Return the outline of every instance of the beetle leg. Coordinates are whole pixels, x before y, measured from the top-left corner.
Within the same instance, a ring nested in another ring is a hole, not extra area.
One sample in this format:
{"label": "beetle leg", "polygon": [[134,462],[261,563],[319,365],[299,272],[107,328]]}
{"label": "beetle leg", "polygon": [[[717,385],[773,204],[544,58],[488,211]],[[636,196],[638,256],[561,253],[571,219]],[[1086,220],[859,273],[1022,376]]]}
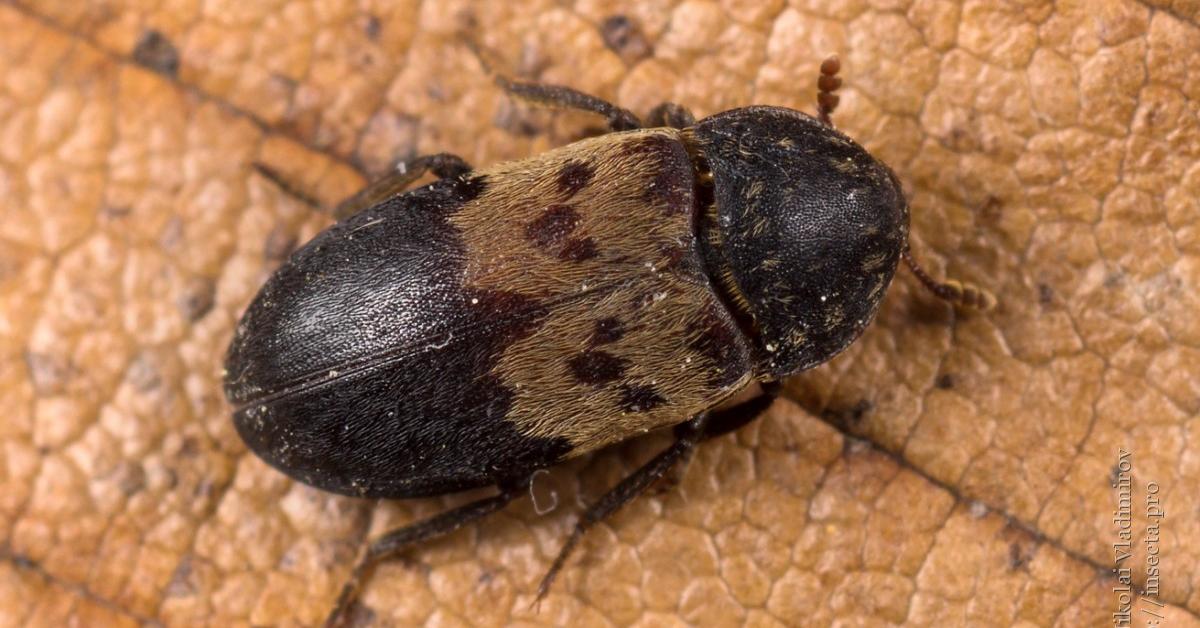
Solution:
{"label": "beetle leg", "polygon": [[718,437],[736,430],[758,418],[766,412],[780,394],[782,386],[778,381],[760,382],[762,390],[760,395],[728,408],[713,413],[706,426],[701,436],[702,441]]}
{"label": "beetle leg", "polygon": [[605,519],[643,492],[648,486],[661,477],[673,466],[681,461],[703,437],[710,413],[704,412],[677,428],[678,437],[675,443],[628,476],[584,512],[564,544],[554,562],[539,585],[535,605],[547,594],[557,575],[585,532],[595,524]]}
{"label": "beetle leg", "polygon": [[836,92],[843,82],[837,75],[840,70],[840,59],[835,55],[831,55],[820,65],[820,76],[818,80],[818,86],[819,90],[817,98],[818,106],[818,117],[820,121],[829,127],[833,127],[831,115],[839,103],[839,97]]}
{"label": "beetle leg", "polygon": [[419,542],[451,532],[470,522],[484,517],[501,509],[527,489],[529,478],[519,482],[500,486],[499,494],[472,502],[430,518],[390,532],[372,542],[354,568],[339,594],[336,604],[324,623],[325,628],[331,628],[342,625],[347,618],[347,614],[360,589],[374,566]]}
{"label": "beetle leg", "polygon": [[440,178],[448,178],[461,176],[471,172],[471,167],[460,157],[446,152],[437,154],[420,156],[412,159],[398,161],[391,171],[369,184],[357,193],[339,203],[333,210],[334,217],[340,220],[373,206],[403,192],[406,188],[426,173],[430,172]]}
{"label": "beetle leg", "polygon": [[513,80],[495,71],[488,59],[482,46],[468,37],[467,45],[475,56],[486,73],[492,76],[496,85],[513,97],[535,105],[554,108],[583,110],[605,116],[610,131],[622,131],[642,128],[642,124],[635,114],[597,97],[563,86]]}
{"label": "beetle leg", "polygon": [[[778,381],[761,382],[762,394],[728,408],[712,413],[700,438],[705,441],[734,431],[755,420],[767,411],[781,392],[782,386]],[[685,475],[690,462],[693,450],[689,450],[669,472],[655,489],[655,494],[663,493],[673,489],[679,485]],[[683,424],[677,428],[677,431],[687,425]]]}
{"label": "beetle leg", "polygon": [[623,131],[641,128],[642,124],[635,114],[597,97],[563,86],[511,80],[497,73],[494,80],[496,84],[510,95],[516,98],[536,105],[554,108],[575,109],[594,113],[604,116],[610,131]]}
{"label": "beetle leg", "polygon": [[648,115],[647,125],[651,127],[658,127],[662,126],[679,129],[686,128],[695,125],[695,117],[689,110],[678,104],[670,102],[664,102],[652,109]]}
{"label": "beetle leg", "polygon": [[971,283],[967,283],[952,279],[938,281],[932,278],[924,269],[920,267],[912,257],[909,249],[905,248],[902,252],[902,257],[906,264],[921,283],[938,297],[955,305],[986,312],[995,307],[997,301],[994,295],[986,289]]}

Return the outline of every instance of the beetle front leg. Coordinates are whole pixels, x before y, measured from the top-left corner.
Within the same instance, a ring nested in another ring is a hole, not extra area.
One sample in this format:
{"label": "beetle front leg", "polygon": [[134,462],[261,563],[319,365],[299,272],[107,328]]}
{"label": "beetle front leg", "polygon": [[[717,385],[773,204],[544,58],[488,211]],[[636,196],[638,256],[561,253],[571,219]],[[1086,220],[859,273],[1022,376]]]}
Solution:
{"label": "beetle front leg", "polygon": [[484,49],[474,41],[468,40],[467,45],[474,54],[485,72],[493,77],[494,83],[512,97],[539,106],[586,111],[604,116],[610,131],[622,131],[642,128],[642,123],[635,114],[602,99],[565,86],[513,80],[496,71],[485,54]]}
{"label": "beetle front leg", "polygon": [[623,131],[641,128],[642,124],[635,114],[597,97],[563,86],[511,80],[497,73],[494,80],[496,84],[510,95],[516,98],[533,104],[547,107],[580,110],[594,113],[604,116],[610,131]]}
{"label": "beetle front leg", "polygon": [[375,565],[394,556],[405,549],[419,542],[451,532],[466,524],[498,511],[527,489],[529,482],[528,478],[520,482],[501,486],[499,494],[472,502],[430,518],[390,532],[372,542],[353,569],[347,581],[343,586],[333,609],[323,624],[327,628],[341,626],[347,618],[348,613],[360,590]]}
{"label": "beetle front leg", "polygon": [[382,202],[399,194],[414,182],[428,172],[440,178],[449,178],[463,176],[472,170],[471,166],[460,157],[447,153],[438,153],[400,161],[385,175],[369,184],[357,193],[339,203],[333,210],[334,217],[339,220],[343,219]]}

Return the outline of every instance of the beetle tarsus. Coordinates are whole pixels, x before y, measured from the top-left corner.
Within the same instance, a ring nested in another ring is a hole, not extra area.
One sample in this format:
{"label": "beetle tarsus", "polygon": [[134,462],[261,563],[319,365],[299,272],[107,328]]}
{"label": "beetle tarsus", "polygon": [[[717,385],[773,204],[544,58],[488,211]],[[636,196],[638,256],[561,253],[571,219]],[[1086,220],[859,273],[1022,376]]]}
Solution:
{"label": "beetle tarsus", "polygon": [[840,70],[840,58],[836,55],[831,55],[820,65],[820,76],[818,80],[818,86],[819,90],[817,98],[818,106],[818,119],[827,126],[833,127],[831,116],[840,101],[837,91],[842,84],[842,80],[837,75]]}
{"label": "beetle tarsus", "polygon": [[339,203],[332,211],[335,218],[340,220],[383,202],[401,193],[426,173],[430,173],[440,178],[450,178],[464,176],[472,170],[471,166],[459,156],[448,153],[438,153],[398,161],[390,171],[380,178],[368,184],[365,188]]}
{"label": "beetle tarsus", "polygon": [[954,279],[939,281],[931,277],[912,257],[910,252],[907,248],[901,252],[903,260],[920,282],[929,290],[938,297],[955,305],[985,312],[995,308],[997,301],[991,292],[973,283],[962,282]]}
{"label": "beetle tarsus", "polygon": [[375,565],[394,556],[399,552],[416,543],[452,532],[464,525],[500,510],[525,490],[530,480],[526,479],[521,482],[501,486],[499,494],[472,502],[439,514],[433,517],[390,532],[371,543],[355,566],[340,592],[335,605],[324,623],[325,628],[333,628],[343,625],[362,585]]}

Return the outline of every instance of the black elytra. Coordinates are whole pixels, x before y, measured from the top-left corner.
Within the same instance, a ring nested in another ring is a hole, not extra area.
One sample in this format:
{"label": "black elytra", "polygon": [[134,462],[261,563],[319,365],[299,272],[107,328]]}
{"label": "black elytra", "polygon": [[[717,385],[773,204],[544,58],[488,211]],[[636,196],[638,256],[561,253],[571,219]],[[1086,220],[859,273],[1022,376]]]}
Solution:
{"label": "black elytra", "polygon": [[[569,88],[495,79],[509,94],[532,102],[585,109],[606,116],[613,132],[529,159],[476,171],[451,154],[414,159],[338,208],[341,220],[298,250],[262,287],[239,323],[226,357],[225,387],[238,433],[254,453],[277,469],[312,486],[346,495],[391,498],[430,496],[495,484],[499,493],[374,540],[355,568],[326,623],[342,622],[372,564],[390,555],[499,509],[523,492],[535,471],[656,427],[677,425],[677,442],[588,508],[539,589],[544,596],[583,531],[634,497],[673,466],[684,464],[695,444],[754,420],[779,392],[778,379],[822,363],[848,347],[870,323],[908,246],[908,204],[892,170],[827,122],[835,98],[837,62],[825,62],[818,118],[785,108],[759,106],[730,110],[697,121],[681,106],[664,103],[651,118],[664,128],[644,129],[633,113]],[[756,381],[763,396],[720,411],[712,409]],[[399,192],[428,169],[445,178],[411,191]],[[953,301],[952,289],[923,275],[922,281]],[[987,294],[973,286],[953,283],[961,293]]]}

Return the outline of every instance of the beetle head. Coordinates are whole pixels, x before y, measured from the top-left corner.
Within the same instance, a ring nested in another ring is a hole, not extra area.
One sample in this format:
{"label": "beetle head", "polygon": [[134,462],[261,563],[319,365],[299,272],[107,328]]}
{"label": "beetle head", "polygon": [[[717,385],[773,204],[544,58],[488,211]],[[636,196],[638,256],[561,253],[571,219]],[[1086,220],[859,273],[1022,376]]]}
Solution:
{"label": "beetle head", "polygon": [[753,107],[728,111],[701,120],[693,130],[696,147],[713,174],[714,223],[707,230],[708,257],[718,260],[726,289],[753,320],[756,331],[756,370],[759,376],[780,377],[822,364],[851,344],[871,321],[894,274],[908,235],[908,206],[900,185],[892,171],[847,136],[803,113],[779,107]]}

